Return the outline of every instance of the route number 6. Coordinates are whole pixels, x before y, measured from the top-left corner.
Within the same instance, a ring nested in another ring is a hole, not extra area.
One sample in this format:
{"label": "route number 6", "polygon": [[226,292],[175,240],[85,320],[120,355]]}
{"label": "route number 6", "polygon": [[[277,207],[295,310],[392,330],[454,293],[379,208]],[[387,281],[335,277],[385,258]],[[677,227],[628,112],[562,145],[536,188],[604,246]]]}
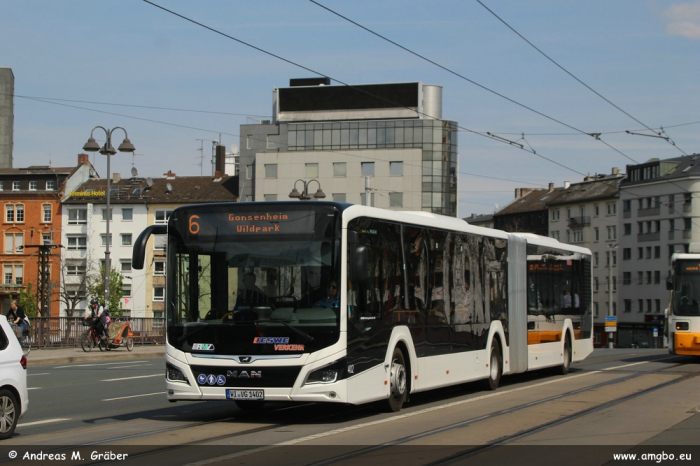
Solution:
{"label": "route number 6", "polygon": [[199,225],[195,220],[195,219],[199,219],[199,216],[195,215],[192,215],[189,219],[189,232],[194,235],[198,234],[200,230],[200,226]]}

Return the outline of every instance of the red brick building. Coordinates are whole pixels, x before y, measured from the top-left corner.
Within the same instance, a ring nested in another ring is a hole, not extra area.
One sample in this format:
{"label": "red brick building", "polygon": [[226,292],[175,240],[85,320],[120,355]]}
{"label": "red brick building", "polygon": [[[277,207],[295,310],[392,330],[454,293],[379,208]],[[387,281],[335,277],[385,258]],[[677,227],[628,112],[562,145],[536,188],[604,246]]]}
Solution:
{"label": "red brick building", "polygon": [[0,251],[0,310],[4,315],[9,309],[10,300],[19,298],[19,292],[31,284],[31,292],[39,298],[42,289],[48,305],[46,309],[39,309],[42,315],[59,316],[58,288],[60,280],[60,252],[56,249],[44,249],[50,254],[47,258],[48,270],[47,285],[42,284],[39,269],[39,245],[50,245],[61,241],[61,201],[64,196],[73,186],[77,186],[95,174],[87,155],[80,154],[77,167],[62,168],[43,166],[33,166],[26,168],[10,168],[0,169],[0,214],[2,218],[0,237],[1,246]]}

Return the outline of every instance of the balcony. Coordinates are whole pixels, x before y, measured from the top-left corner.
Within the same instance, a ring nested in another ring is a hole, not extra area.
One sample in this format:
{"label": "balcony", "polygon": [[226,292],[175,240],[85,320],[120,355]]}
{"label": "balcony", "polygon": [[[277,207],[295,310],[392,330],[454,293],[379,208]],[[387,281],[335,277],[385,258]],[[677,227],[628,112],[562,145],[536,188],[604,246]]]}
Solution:
{"label": "balcony", "polygon": [[660,207],[654,207],[650,208],[640,209],[636,212],[638,217],[642,217],[655,216],[660,214]]}
{"label": "balcony", "polygon": [[660,234],[659,232],[656,232],[652,233],[638,234],[637,242],[659,241],[660,239]]}
{"label": "balcony", "polygon": [[568,219],[568,224],[569,228],[581,228],[585,226],[590,225],[590,217],[588,216],[581,216],[577,217],[572,217]]}

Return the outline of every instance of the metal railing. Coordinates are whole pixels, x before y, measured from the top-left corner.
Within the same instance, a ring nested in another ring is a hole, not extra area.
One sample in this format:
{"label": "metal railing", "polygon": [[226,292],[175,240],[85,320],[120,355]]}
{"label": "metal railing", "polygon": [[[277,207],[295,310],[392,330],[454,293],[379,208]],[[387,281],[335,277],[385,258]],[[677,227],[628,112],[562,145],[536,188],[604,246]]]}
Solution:
{"label": "metal railing", "polygon": [[[83,323],[83,317],[31,317],[31,331],[29,339],[33,348],[80,347],[80,339],[88,328]],[[112,327],[121,325],[120,323],[128,320],[131,326],[135,345],[163,345],[165,341],[165,322],[163,318],[130,318],[128,319],[114,319],[111,324]]]}

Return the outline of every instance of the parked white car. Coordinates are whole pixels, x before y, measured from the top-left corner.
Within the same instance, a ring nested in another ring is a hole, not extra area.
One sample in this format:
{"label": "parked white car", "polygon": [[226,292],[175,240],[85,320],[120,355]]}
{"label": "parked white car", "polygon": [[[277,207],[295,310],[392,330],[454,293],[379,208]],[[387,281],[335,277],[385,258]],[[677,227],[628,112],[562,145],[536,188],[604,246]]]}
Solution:
{"label": "parked white car", "polygon": [[5,316],[0,314],[0,440],[8,438],[13,434],[20,418],[26,413],[29,403],[27,385],[27,359]]}

